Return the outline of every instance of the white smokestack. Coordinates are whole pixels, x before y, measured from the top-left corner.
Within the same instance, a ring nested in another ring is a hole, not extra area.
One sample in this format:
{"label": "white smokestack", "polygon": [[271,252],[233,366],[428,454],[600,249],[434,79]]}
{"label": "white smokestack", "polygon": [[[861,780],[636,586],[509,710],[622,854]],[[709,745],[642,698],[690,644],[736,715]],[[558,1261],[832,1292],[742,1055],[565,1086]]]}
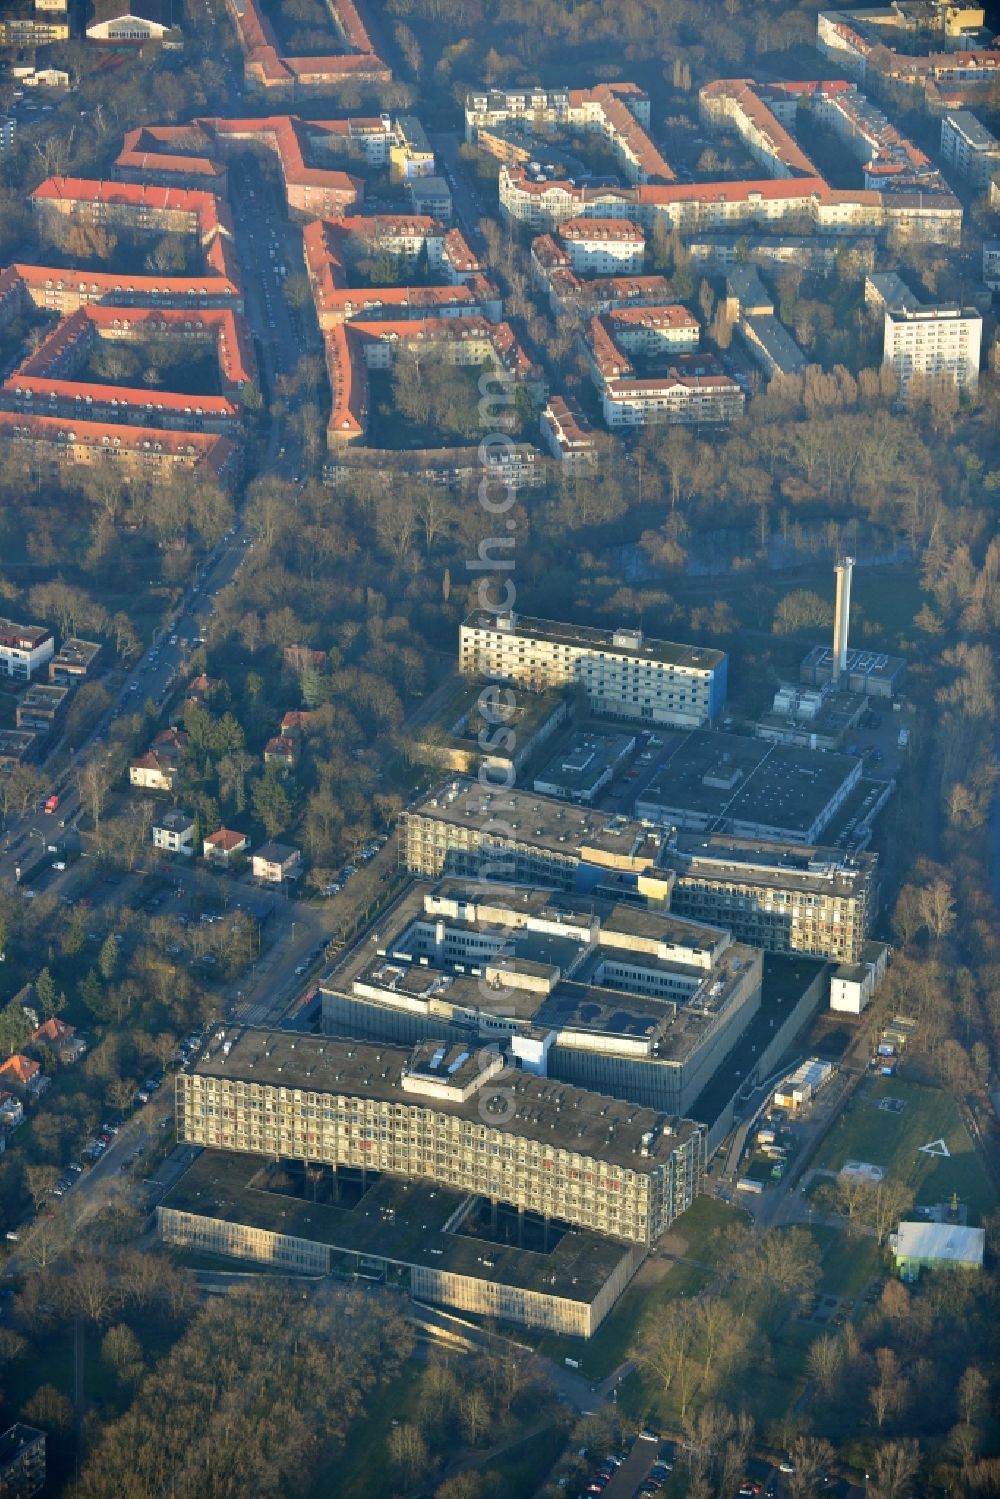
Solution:
{"label": "white smokestack", "polygon": [[841,675],[846,671],[850,617],[851,581],[854,561],[852,557],[845,556],[835,566],[836,582],[836,597],[833,646],[832,679],[835,684],[839,682]]}

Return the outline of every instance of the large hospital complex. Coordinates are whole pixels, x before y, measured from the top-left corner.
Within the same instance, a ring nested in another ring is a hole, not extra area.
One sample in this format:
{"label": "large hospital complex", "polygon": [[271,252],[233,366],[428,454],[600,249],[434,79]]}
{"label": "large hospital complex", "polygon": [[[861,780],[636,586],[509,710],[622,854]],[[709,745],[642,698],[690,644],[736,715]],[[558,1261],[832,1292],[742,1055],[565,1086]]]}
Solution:
{"label": "large hospital complex", "polygon": [[[862,1007],[886,959],[870,942],[878,905],[877,856],[865,847],[871,819],[892,785],[869,777],[857,755],[721,728],[728,668],[725,652],[650,639],[637,629],[602,630],[479,611],[460,627],[458,690],[442,721],[461,720],[466,772],[434,779],[397,819],[400,890],[322,976],[308,1030],[220,1026],[197,1061],[176,1077],[177,1138],[201,1152],[157,1208],[161,1238],[177,1246],[272,1264],[290,1272],[362,1276],[459,1311],[590,1337],[660,1237],[702,1191],[707,1162],[737,1120],[738,1099],[780,1063],[825,999],[840,1010]],[[847,642],[850,558],[838,566],[838,607],[830,679],[810,689],[852,723],[868,697],[851,674]],[[476,706],[488,722],[509,720],[526,744],[476,758]]]}

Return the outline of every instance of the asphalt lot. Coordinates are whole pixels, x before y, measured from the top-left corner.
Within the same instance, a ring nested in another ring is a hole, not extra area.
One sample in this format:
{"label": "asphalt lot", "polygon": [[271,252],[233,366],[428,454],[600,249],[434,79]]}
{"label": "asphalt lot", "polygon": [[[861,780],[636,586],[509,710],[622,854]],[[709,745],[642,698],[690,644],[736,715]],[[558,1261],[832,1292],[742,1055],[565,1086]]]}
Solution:
{"label": "asphalt lot", "polygon": [[637,1489],[647,1478],[654,1463],[660,1459],[673,1464],[674,1444],[640,1435],[626,1456],[625,1461],[619,1468],[603,1492],[604,1499],[633,1499]]}

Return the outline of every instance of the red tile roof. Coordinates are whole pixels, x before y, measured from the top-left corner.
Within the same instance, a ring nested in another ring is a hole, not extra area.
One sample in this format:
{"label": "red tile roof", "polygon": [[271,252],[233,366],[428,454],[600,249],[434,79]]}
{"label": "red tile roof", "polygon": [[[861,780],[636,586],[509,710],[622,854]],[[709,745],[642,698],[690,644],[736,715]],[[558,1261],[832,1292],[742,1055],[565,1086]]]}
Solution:
{"label": "red tile roof", "polygon": [[214,309],[119,308],[90,304],[67,315],[23,362],[5,384],[5,392],[70,399],[79,394],[80,398],[107,404],[116,400],[132,409],[153,408],[180,411],[195,407],[213,415],[236,418],[239,410],[222,397],[194,397],[184,393],[158,393],[142,389],[104,386],[98,382],[76,383],[71,376],[86,359],[96,337],[143,339],[165,334],[214,340],[223,386],[234,393],[255,380],[256,368],[251,335],[244,317],[230,308]]}
{"label": "red tile roof", "polygon": [[12,1054],[0,1066],[0,1075],[9,1076],[24,1084],[32,1080],[40,1071],[40,1063],[22,1054]]}
{"label": "red tile roof", "polygon": [[232,852],[245,846],[248,841],[246,835],[225,828],[221,828],[204,839],[204,843],[222,851]]}
{"label": "red tile roof", "polygon": [[615,309],[604,315],[604,321],[613,332],[617,329],[626,330],[641,327],[699,329],[698,321],[683,305],[675,305],[648,307],[630,307]]}
{"label": "red tile roof", "polygon": [[49,444],[55,449],[65,451],[74,446],[97,454],[149,462],[173,460],[195,467],[203,465],[220,477],[224,476],[235,463],[237,449],[227,438],[203,433],[175,432],[151,428],[112,425],[107,423],[0,411],[0,440],[24,440]]}
{"label": "red tile roof", "polygon": [[59,202],[70,204],[98,204],[144,209],[155,214],[185,214],[190,216],[202,238],[207,239],[216,234],[224,234],[232,238],[233,228],[228,205],[210,192],[110,181],[53,176],[42,182],[30,195],[36,203]]}
{"label": "red tile roof", "polygon": [[[351,122],[304,121],[295,115],[277,115],[260,118],[228,119],[212,117],[197,122],[218,149],[226,150],[245,141],[261,144],[274,152],[279,162],[288,200],[291,205],[307,195],[310,189],[318,190],[330,201],[324,204],[326,211],[345,212],[362,200],[364,193],[363,180],[343,170],[315,167],[309,163],[310,136],[330,132],[332,126],[342,124],[349,127]],[[305,194],[297,194],[294,189],[305,189]]]}
{"label": "red tile roof", "polygon": [[369,384],[366,364],[358,349],[354,334],[349,337],[345,324],[336,324],[325,333],[325,356],[332,394],[331,412],[328,422],[328,436],[347,441],[363,438],[367,433],[369,410]]}
{"label": "red tile roof", "polygon": [[9,268],[31,293],[35,293],[40,304],[44,304],[44,293],[71,292],[89,300],[122,297],[134,298],[138,301],[156,301],[158,297],[192,299],[202,296],[239,298],[239,287],[237,279],[222,276],[165,277],[156,275],[136,275],[108,272],[83,271],[17,263]]}
{"label": "red tile roof", "polygon": [[62,1021],[56,1017],[51,1017],[42,1023],[32,1034],[31,1038],[32,1042],[56,1043],[68,1040],[75,1035],[75,1027]]}
{"label": "red tile roof", "polygon": [[327,57],[295,58],[281,55],[273,28],[255,0],[242,0],[230,8],[246,58],[248,72],[265,86],[289,86],[294,79],[307,85],[310,77],[360,76],[376,81],[389,82],[392,76],[391,70],[377,55],[356,0],[333,0],[333,8],[347,44],[353,49],[352,53]]}
{"label": "red tile roof", "polygon": [[577,241],[597,241],[601,240],[645,244],[645,235],[641,226],[624,219],[572,218],[563,222],[558,226],[557,233],[562,240]]}
{"label": "red tile roof", "polygon": [[[113,411],[121,421],[152,421],[157,415],[202,417],[221,422],[239,423],[243,414],[241,408],[222,396],[206,396],[108,384],[27,376],[17,371],[0,388],[0,396],[9,407],[46,414],[45,406],[58,407],[63,414],[87,416],[96,407],[109,416]],[[75,403],[70,411],[68,403]]]}

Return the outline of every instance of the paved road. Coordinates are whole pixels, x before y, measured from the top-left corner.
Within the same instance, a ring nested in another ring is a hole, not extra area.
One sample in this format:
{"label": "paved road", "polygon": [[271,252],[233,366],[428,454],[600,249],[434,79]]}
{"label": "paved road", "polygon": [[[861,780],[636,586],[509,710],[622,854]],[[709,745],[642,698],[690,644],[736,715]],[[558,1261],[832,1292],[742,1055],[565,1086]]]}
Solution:
{"label": "paved road", "polygon": [[[82,811],[73,768],[105,738],[112,720],[150,701],[160,707],[184,674],[192,647],[210,631],[216,596],[235,580],[253,549],[252,529],[238,517],[233,527],[203,559],[173,615],[123,677],[111,708],[81,745],[67,746],[67,764],[55,773],[48,789],[60,795],[57,812],[46,815],[39,805],[23,817],[9,817],[0,840],[0,888],[17,885],[17,870],[28,868],[74,824]],[[293,373],[303,352],[304,332],[294,324],[284,299],[275,267],[283,263],[290,274],[302,266],[301,233],[286,220],[284,206],[276,188],[252,159],[236,163],[232,169],[234,222],[243,280],[245,311],[252,327],[267,393],[273,397],[277,375]],[[271,423],[262,457],[264,467],[289,479],[301,479],[301,449],[296,437],[276,421]]]}
{"label": "paved road", "polygon": [[458,154],[460,142],[456,133],[431,133],[429,138],[452,193],[455,216],[471,247],[479,253],[485,248],[485,239],[478,226],[486,211],[483,197],[485,186],[481,187],[467,164]]}

